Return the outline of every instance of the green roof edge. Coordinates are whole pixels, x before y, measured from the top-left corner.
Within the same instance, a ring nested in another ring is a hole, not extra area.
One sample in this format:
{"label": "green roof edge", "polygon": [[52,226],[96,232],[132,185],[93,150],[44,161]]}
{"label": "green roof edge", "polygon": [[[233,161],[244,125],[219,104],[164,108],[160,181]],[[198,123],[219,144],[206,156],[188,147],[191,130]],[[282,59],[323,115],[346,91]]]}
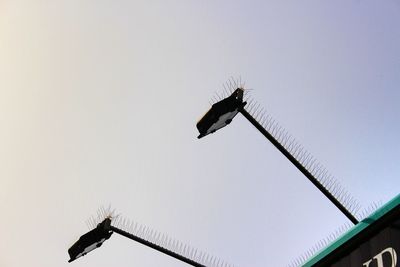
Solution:
{"label": "green roof edge", "polygon": [[310,267],[317,263],[338,248],[349,240],[356,235],[365,229],[371,224],[371,220],[375,221],[383,216],[388,212],[393,209],[400,204],[400,194],[399,194],[373,213],[368,217],[364,219],[356,225],[354,226],[345,233],[339,237],[331,244],[319,252],[302,265],[304,267]]}

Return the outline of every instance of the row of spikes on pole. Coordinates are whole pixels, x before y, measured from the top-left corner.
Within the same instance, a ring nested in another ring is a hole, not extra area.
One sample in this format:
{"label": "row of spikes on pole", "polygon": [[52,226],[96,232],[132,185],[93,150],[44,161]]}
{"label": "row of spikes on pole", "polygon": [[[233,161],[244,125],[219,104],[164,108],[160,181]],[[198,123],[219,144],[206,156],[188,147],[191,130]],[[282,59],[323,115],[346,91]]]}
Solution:
{"label": "row of spikes on pole", "polygon": [[[297,161],[311,173],[336,199],[350,212],[354,215],[360,210],[361,206],[358,202],[341,184],[333,175],[329,173],[327,169],[308,151],[284,128],[269,114],[266,111],[266,110],[249,95],[249,89],[244,88],[245,84],[240,77],[235,80],[232,76],[228,81],[223,84],[223,89],[219,94],[215,92],[215,96],[211,99],[210,104],[218,102],[232,94],[235,89],[240,88],[244,89],[244,101],[248,102],[244,109],[250,114],[289,152],[295,157]],[[356,219],[360,219],[361,215],[356,215]]]}
{"label": "row of spikes on pole", "polygon": [[296,267],[301,266],[307,261],[317,254],[320,251],[325,248],[338,238],[340,236],[349,230],[349,229],[354,225],[350,223],[346,223],[327,237],[324,238],[317,242],[317,244],[292,261],[288,266],[289,267]]}
{"label": "row of spikes on pole", "polygon": [[187,258],[208,267],[235,267],[227,262],[223,261],[216,257],[196,249],[163,233],[154,230],[149,227],[140,224],[129,219],[122,217],[119,213],[118,216],[110,206],[108,208],[100,207],[95,216],[93,216],[86,221],[89,228],[93,229],[106,218],[111,218],[111,225],[115,227],[138,237]]}
{"label": "row of spikes on pole", "polygon": [[[316,255],[322,250],[324,249],[353,227],[355,226],[350,223],[346,223],[338,229],[325,238],[319,241],[311,248],[292,261],[287,267],[296,267],[301,266],[307,261]],[[382,206],[382,202],[374,202],[360,213],[360,217],[364,219],[368,217]]]}
{"label": "row of spikes on pole", "polygon": [[[308,151],[284,128],[269,114],[266,111],[261,105],[249,97],[248,104],[244,107],[247,112],[253,116],[257,121],[261,125],[302,165],[306,169],[350,212],[354,215],[360,210],[361,206],[357,200],[352,196],[332,174],[330,174],[326,168]],[[359,219],[359,215],[354,217]]]}

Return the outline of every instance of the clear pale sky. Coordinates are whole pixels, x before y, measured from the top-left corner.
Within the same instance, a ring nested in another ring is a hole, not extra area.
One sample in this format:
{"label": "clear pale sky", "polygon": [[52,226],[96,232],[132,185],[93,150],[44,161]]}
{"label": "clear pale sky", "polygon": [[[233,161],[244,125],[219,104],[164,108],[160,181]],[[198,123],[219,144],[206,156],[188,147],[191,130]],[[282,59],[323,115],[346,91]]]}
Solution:
{"label": "clear pale sky", "polygon": [[100,248],[69,265],[67,250],[87,228],[84,221],[101,206],[110,204],[121,214],[238,266],[284,266],[349,221],[340,212],[240,115],[226,128],[201,140],[197,139],[196,122],[209,107],[209,100],[230,76],[241,77],[252,90],[252,96],[330,170],[366,209],[373,202],[386,202],[400,192],[399,138],[400,132],[400,4],[399,0],[373,1],[118,1],[89,0],[0,1],[0,267],[38,266],[43,267],[66,266],[124,266],[167,267],[187,265],[115,234]]}

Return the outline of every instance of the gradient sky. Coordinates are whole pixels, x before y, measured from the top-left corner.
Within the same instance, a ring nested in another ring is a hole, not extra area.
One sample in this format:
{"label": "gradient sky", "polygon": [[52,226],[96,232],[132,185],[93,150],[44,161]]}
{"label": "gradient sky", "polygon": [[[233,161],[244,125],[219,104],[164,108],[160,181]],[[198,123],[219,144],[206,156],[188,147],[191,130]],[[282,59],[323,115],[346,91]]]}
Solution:
{"label": "gradient sky", "polygon": [[12,1],[0,0],[0,211],[0,266],[9,267],[31,266],[49,267],[60,266],[128,266],[169,267],[186,265],[125,238],[115,235],[100,248],[69,265],[67,250],[87,228],[85,221],[101,206],[110,204],[126,217],[158,230],[238,266],[284,266],[349,221],[340,212],[240,115],[227,128],[198,141],[195,123],[209,107],[209,100],[230,76],[241,77],[252,90],[252,96],[330,170],[366,209],[373,202],[386,202],[398,194],[400,187],[400,116],[400,4],[398,0],[376,1],[118,1],[92,0]]}

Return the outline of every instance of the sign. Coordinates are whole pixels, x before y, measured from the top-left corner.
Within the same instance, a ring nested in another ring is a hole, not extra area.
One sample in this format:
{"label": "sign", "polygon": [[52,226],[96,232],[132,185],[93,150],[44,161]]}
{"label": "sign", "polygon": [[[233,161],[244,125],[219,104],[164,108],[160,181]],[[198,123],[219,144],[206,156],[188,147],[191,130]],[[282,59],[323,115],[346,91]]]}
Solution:
{"label": "sign", "polygon": [[365,242],[330,266],[335,267],[400,267],[400,263],[398,260],[398,254],[400,257],[400,219],[397,219],[391,224],[370,238]]}

